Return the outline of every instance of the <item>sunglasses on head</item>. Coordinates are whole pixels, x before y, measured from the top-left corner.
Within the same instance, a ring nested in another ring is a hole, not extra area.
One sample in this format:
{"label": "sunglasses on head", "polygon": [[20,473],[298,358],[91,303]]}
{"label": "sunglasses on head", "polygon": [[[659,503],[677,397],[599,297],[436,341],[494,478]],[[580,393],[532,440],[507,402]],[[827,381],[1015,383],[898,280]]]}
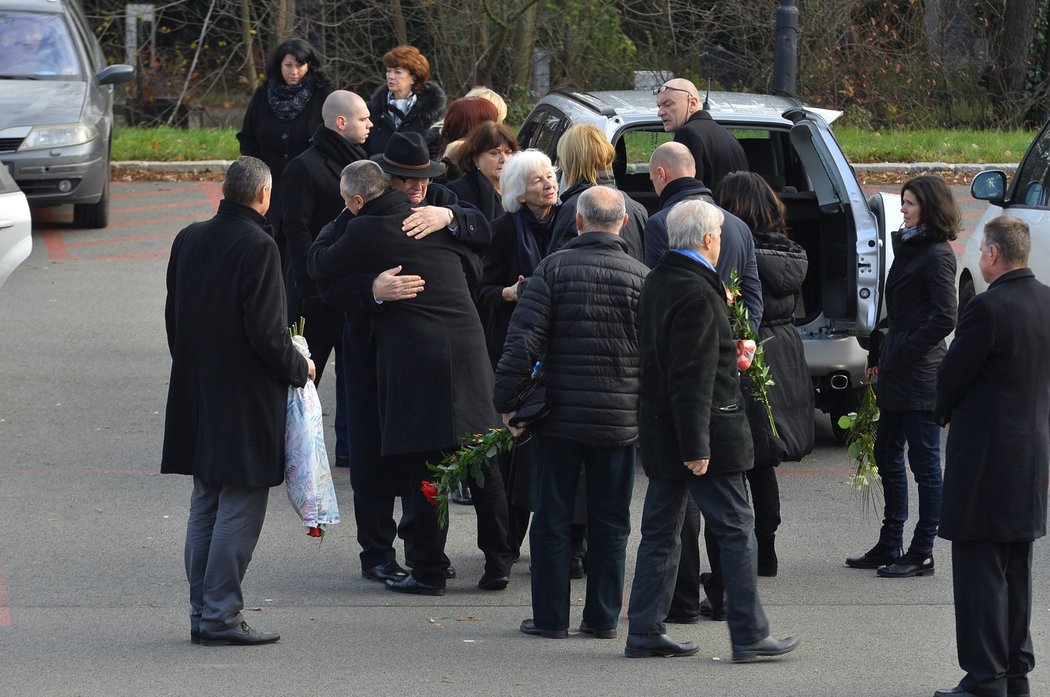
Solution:
{"label": "sunglasses on head", "polygon": [[693,96],[688,90],[680,88],[672,87],[667,85],[663,85],[653,89],[653,95],[655,96],[667,91],[676,91],[685,93],[690,96]]}

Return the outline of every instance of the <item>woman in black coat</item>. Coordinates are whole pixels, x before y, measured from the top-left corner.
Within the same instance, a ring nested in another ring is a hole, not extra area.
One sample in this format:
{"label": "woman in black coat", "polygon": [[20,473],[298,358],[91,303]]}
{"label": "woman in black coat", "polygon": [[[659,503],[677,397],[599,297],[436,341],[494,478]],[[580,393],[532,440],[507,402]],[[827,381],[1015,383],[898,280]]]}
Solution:
{"label": "woman in black coat", "polygon": [[[283,208],[280,197],[282,173],[287,163],[307,149],[315,130],[323,124],[322,105],[333,89],[322,68],[320,57],[311,45],[303,39],[293,38],[282,43],[273,54],[265,69],[266,79],[255,91],[247,109],[241,130],[237,134],[241,154],[259,158],[268,165],[273,179],[270,207],[266,219],[276,226],[281,219]],[[285,252],[277,229],[279,251]]]}
{"label": "woman in black coat", "polygon": [[430,80],[431,74],[429,62],[414,46],[398,46],[384,54],[385,83],[376,90],[368,102],[368,106],[373,126],[365,146],[370,156],[383,153],[389,139],[396,132],[415,132],[425,136],[428,130],[444,115],[446,107],[446,95],[440,86]]}
{"label": "woman in black coat", "polygon": [[458,170],[464,174],[447,185],[460,199],[476,206],[489,221],[496,219],[504,212],[501,196],[501,174],[509,157],[520,149],[514,132],[502,123],[488,121],[476,126],[466,137],[455,153],[454,161]]}
{"label": "woman in black coat", "polygon": [[[880,415],[875,445],[875,457],[884,492],[885,506],[884,519],[878,543],[864,555],[847,559],[847,565],[856,568],[879,568],[879,576],[902,577],[934,573],[933,545],[939,523],[942,480],[940,454],[940,428],[934,417],[936,371],[946,351],[944,339],[955,327],[957,307],[955,281],[956,257],[948,242],[956,238],[961,218],[948,186],[939,176],[925,175],[909,180],[901,190],[904,228],[892,234],[894,257],[886,282],[885,303],[888,325],[883,339],[879,328],[872,334],[869,353],[869,374],[877,379],[875,384]],[[908,553],[902,555],[904,524],[907,518],[908,486],[905,464],[905,443],[908,460],[918,487],[919,517]]]}
{"label": "woman in black coat", "polygon": [[[737,172],[727,175],[719,184],[717,198],[722,208],[742,219],[752,231],[764,306],[759,335],[774,384],[768,391],[774,422],[779,438],[775,437],[763,405],[755,399],[745,399],[755,454],[754,467],[747,472],[755,513],[755,530],[758,548],[758,575],[776,576],[778,563],[775,547],[775,533],[781,521],[779,491],[775,468],[783,461],[798,461],[814,448],[814,394],[801,339],[794,325],[794,313],[808,269],[806,249],[786,236],[783,204],[761,176],[752,172]],[[750,381],[744,378],[744,390],[750,395]]]}

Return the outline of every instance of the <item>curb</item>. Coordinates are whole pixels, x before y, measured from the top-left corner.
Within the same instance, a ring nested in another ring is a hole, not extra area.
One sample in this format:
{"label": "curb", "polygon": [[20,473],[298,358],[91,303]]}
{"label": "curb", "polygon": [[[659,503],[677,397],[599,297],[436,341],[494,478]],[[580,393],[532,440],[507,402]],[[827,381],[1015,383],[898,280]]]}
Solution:
{"label": "curb", "polygon": [[[852,164],[854,171],[859,174],[865,173],[874,174],[894,172],[902,172],[916,175],[927,172],[944,172],[973,175],[986,170],[1001,170],[1012,176],[1018,167],[1017,163],[1003,164],[955,164],[940,162],[926,162],[924,163],[880,163]],[[204,172],[225,172],[232,160],[204,160],[197,161],[162,162],[158,161],[115,161],[111,163],[115,169],[144,171],[189,173]]]}

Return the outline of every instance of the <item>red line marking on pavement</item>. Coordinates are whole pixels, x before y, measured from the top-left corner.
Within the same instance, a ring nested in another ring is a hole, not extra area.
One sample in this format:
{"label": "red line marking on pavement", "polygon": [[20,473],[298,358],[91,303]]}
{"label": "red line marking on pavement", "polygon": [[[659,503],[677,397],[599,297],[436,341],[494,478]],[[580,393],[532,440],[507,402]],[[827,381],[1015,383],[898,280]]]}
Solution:
{"label": "red line marking on pavement", "polygon": [[61,232],[54,229],[48,229],[43,231],[41,236],[49,257],[53,261],[68,261],[70,257]]}
{"label": "red line marking on pavement", "polygon": [[0,565],[0,627],[7,627],[11,626],[11,618],[4,578],[2,565]]}
{"label": "red line marking on pavement", "polygon": [[65,244],[70,249],[88,247],[107,244],[112,244],[124,242],[136,242],[154,239],[172,239],[177,232],[173,231],[170,233],[161,233],[140,235],[124,237],[95,240],[88,240],[76,242],[69,242]]}

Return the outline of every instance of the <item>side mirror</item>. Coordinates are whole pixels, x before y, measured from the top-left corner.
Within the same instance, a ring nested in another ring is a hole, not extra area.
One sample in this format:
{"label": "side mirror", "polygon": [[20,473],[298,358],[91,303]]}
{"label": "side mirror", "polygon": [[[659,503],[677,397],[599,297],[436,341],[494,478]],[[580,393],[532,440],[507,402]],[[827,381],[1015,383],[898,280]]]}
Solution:
{"label": "side mirror", "polygon": [[1005,202],[1007,182],[1007,178],[1005,172],[998,170],[991,170],[978,173],[974,178],[970,188],[971,196],[975,199],[988,201],[994,205],[1000,206]]}
{"label": "side mirror", "polygon": [[134,79],[135,74],[135,70],[132,66],[124,64],[117,64],[108,66],[95,75],[100,84],[105,85],[126,83]]}

